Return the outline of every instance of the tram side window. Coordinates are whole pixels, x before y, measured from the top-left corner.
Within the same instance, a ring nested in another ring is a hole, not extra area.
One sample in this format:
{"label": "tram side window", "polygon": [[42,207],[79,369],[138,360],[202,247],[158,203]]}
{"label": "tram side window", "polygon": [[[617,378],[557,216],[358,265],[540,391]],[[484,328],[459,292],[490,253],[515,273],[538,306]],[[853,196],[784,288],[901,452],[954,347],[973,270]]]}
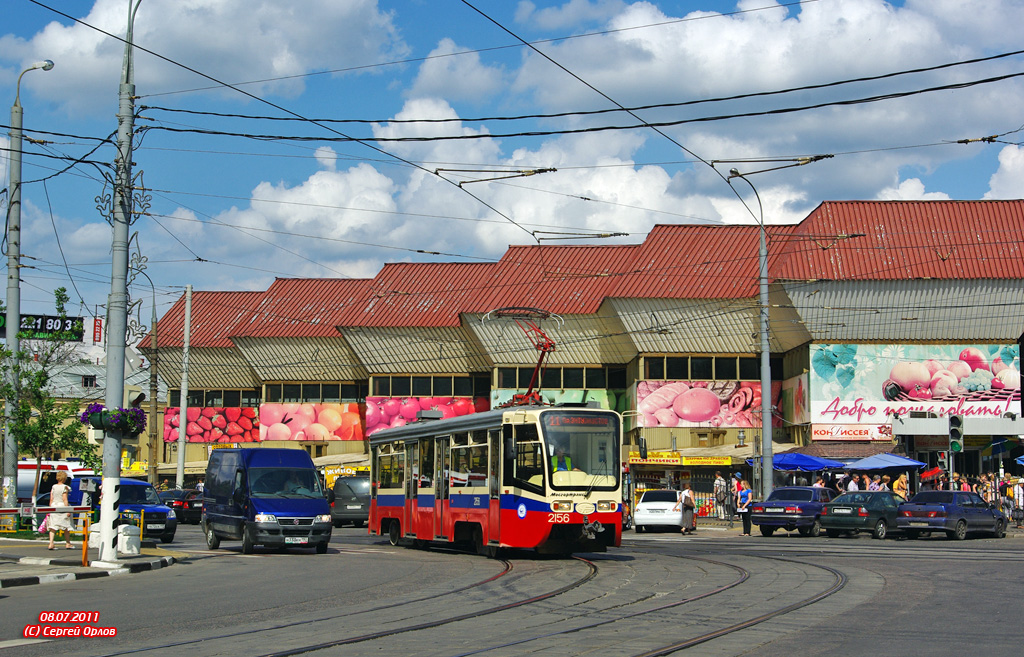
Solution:
{"label": "tram side window", "polygon": [[402,487],[404,480],[404,455],[385,455],[380,457],[378,471],[380,474],[380,488],[389,488]]}
{"label": "tram side window", "polygon": [[420,464],[419,469],[420,475],[419,488],[431,488],[434,484],[434,440],[428,439],[420,443]]}
{"label": "tram side window", "polygon": [[452,488],[478,486],[486,486],[487,468],[487,445],[475,445],[473,446],[453,447],[451,453],[452,464],[450,480]]}
{"label": "tram side window", "polygon": [[505,484],[542,493],[543,487],[544,457],[542,445],[539,440],[536,425],[504,425],[503,430],[503,436],[507,437],[511,431],[515,447],[515,455],[513,459],[504,459],[503,476]]}

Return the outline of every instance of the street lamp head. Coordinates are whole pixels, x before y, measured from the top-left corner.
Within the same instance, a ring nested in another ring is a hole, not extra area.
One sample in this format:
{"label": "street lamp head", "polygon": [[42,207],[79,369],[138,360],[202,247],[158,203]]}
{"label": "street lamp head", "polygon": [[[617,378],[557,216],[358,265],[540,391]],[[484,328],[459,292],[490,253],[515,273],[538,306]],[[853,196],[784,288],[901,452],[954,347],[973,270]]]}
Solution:
{"label": "street lamp head", "polygon": [[28,72],[32,70],[41,69],[45,71],[51,70],[54,66],[54,62],[51,60],[42,60],[31,65],[22,71],[17,78],[15,99],[13,107],[20,108],[20,86],[21,78]]}
{"label": "street lamp head", "polygon": [[738,169],[734,168],[731,168],[729,172],[730,176],[730,178],[737,177],[741,177],[741,174]]}
{"label": "street lamp head", "polygon": [[46,59],[35,63],[29,67],[29,70],[34,69],[41,69],[47,71],[53,69],[54,65],[54,61]]}

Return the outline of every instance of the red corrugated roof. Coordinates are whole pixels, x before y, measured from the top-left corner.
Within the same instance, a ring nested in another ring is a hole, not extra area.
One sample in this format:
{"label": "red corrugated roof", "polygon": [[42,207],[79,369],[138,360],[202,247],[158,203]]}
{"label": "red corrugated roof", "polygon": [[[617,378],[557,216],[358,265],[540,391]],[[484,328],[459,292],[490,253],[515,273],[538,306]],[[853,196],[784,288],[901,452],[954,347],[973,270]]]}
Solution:
{"label": "red corrugated roof", "polygon": [[491,285],[491,272],[496,265],[492,263],[391,263],[385,265],[356,301],[340,314],[337,324],[344,327],[443,326],[459,326],[459,312],[477,312],[479,294]]}
{"label": "red corrugated roof", "polygon": [[[235,326],[239,321],[250,319],[265,292],[209,292],[197,291],[192,294],[190,329],[190,347],[233,347],[230,337]],[[183,347],[183,338],[185,311],[185,296],[184,294],[158,322],[158,347]],[[143,342],[148,346],[148,338]]]}
{"label": "red corrugated roof", "polygon": [[[817,279],[836,280],[969,279],[1024,278],[1024,253],[1021,236],[1024,231],[1024,200],[1005,201],[874,201],[824,202],[796,227],[791,239],[773,240],[770,250],[781,258],[778,265],[769,269],[772,279],[799,280]],[[864,237],[837,240],[836,236],[863,233]]]}
{"label": "red corrugated roof", "polygon": [[231,333],[232,337],[341,337],[336,328],[345,311],[361,303],[365,298],[371,284],[370,279],[284,279],[278,278],[262,296],[251,317],[239,319]]}

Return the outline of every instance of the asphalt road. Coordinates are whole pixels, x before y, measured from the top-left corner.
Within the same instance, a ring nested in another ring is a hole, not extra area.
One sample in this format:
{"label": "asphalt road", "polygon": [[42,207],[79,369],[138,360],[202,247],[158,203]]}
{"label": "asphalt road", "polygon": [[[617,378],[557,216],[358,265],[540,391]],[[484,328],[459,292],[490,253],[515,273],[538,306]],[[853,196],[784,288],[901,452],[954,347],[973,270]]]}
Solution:
{"label": "asphalt road", "polygon": [[[628,533],[624,548],[578,560],[547,559],[515,552],[498,561],[450,550],[395,548],[357,528],[336,529],[328,555],[302,549],[242,555],[236,543],[210,552],[196,526],[185,526],[170,547],[189,556],[182,562],[154,572],[0,591],[0,655],[258,655],[501,655],[653,655],[674,646],[691,655],[865,655],[877,653],[910,655],[1017,654],[1024,639],[1016,598],[1024,555],[1024,538],[951,540],[941,539],[875,541],[866,536],[834,539],[778,535],[768,538],[709,531],[694,537]],[[42,611],[96,611],[101,616],[89,626],[117,628],[115,638],[68,637],[14,646],[26,625],[36,624]]]}

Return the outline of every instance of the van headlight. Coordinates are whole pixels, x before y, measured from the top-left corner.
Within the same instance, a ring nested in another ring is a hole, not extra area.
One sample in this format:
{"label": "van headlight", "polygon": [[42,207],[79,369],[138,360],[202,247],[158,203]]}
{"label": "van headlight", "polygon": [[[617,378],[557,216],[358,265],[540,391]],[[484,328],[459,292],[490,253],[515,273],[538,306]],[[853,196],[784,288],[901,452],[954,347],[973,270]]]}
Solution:
{"label": "van headlight", "polygon": [[277,523],[276,515],[271,514],[259,513],[254,516],[255,522],[260,523]]}
{"label": "van headlight", "polygon": [[315,516],[314,521],[316,523],[328,523],[332,522],[332,517],[328,514],[323,514]]}

